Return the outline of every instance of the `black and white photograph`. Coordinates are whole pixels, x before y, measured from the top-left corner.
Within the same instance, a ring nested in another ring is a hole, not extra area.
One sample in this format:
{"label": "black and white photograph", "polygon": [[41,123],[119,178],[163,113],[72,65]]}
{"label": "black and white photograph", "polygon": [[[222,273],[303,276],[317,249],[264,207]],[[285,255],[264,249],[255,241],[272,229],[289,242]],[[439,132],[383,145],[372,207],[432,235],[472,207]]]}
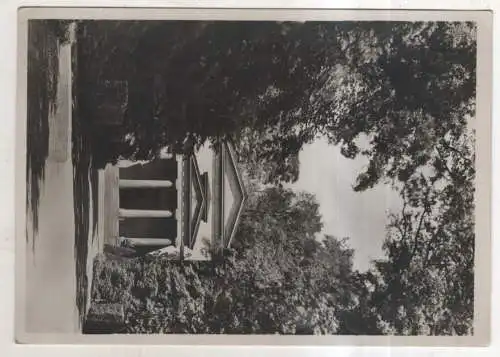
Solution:
{"label": "black and white photograph", "polygon": [[472,337],[488,332],[488,311],[488,283],[479,281],[479,271],[488,280],[489,268],[489,152],[489,59],[481,61],[481,32],[488,40],[491,17],[472,13],[433,16],[431,12],[412,17],[326,16],[252,12],[250,16],[210,16],[211,12],[160,17],[106,16],[50,16],[50,11],[20,10],[20,113],[17,121],[23,122],[22,200],[18,202],[23,217],[16,246],[18,263],[16,317],[18,338],[27,343],[39,336],[111,339],[156,336],[258,336],[434,336]]}

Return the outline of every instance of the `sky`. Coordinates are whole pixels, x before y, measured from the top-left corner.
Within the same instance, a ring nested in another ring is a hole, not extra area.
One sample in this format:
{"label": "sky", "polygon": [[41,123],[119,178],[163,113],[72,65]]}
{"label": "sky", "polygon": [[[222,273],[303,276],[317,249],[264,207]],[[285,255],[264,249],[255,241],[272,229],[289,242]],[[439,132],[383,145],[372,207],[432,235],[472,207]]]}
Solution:
{"label": "sky", "polygon": [[380,184],[372,189],[364,192],[355,192],[352,188],[358,173],[367,165],[367,158],[347,159],[340,154],[340,148],[329,144],[326,139],[318,139],[314,143],[306,145],[299,154],[300,168],[300,174],[297,182],[289,186],[293,189],[306,191],[315,194],[320,205],[320,213],[322,214],[324,227],[322,233],[336,236],[337,238],[349,237],[349,244],[355,250],[354,261],[354,268],[363,271],[368,270],[372,259],[383,257],[382,245],[385,235],[385,229],[388,211],[397,212],[401,204],[398,195],[387,185]]}

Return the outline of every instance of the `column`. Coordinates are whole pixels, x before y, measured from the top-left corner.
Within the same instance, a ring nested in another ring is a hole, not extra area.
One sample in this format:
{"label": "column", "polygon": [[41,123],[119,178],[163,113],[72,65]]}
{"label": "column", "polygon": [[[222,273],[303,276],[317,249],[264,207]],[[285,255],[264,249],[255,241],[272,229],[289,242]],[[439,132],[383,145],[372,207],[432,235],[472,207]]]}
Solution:
{"label": "column", "polygon": [[119,186],[121,188],[168,188],[173,187],[173,182],[169,180],[134,180],[120,179]]}

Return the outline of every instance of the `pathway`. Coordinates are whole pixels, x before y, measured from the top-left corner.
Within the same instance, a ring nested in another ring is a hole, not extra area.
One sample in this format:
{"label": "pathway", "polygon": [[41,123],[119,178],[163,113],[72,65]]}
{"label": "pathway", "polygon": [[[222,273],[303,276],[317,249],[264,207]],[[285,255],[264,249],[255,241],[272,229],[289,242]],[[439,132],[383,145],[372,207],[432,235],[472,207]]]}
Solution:
{"label": "pathway", "polygon": [[39,220],[38,231],[34,232],[32,222],[29,217],[27,230],[28,238],[26,262],[27,283],[26,288],[26,333],[73,333],[79,331],[78,310],[76,304],[75,243],[75,228],[73,182],[73,167],[71,151],[72,86],[71,67],[71,43],[74,39],[74,27],[70,26],[70,43],[58,46],[59,69],[56,109],[49,113],[49,154],[45,164],[45,176],[40,185],[40,194],[38,214]]}

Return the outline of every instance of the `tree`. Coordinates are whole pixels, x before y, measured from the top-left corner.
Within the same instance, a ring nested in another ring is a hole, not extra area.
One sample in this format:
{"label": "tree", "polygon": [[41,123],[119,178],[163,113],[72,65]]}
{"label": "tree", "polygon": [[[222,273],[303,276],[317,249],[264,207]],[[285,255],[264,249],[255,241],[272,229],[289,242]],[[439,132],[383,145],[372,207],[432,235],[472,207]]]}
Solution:
{"label": "tree", "polygon": [[[361,35],[370,41],[381,40],[386,44],[381,52],[374,55],[361,45],[347,52],[353,71],[360,69],[355,101],[350,103],[347,116],[337,116],[328,135],[332,143],[343,145],[344,156],[351,157],[361,154],[369,158],[367,170],[359,175],[355,189],[362,192],[381,181],[390,182],[401,195],[404,204],[401,213],[392,215],[384,247],[388,258],[374,262],[373,271],[358,276],[353,283],[357,288],[358,302],[355,308],[345,312],[341,329],[342,333],[379,334],[383,333],[408,334],[471,334],[473,321],[474,209],[474,134],[469,125],[475,112],[475,29],[473,25],[461,23],[423,23],[399,27],[396,32],[383,34],[383,25]],[[368,138],[363,141],[364,147],[358,145],[361,137]]]}
{"label": "tree", "polygon": [[[309,331],[318,325],[324,331],[413,334],[462,334],[469,333],[472,321],[474,229],[474,133],[470,132],[469,121],[475,114],[476,28],[470,23],[436,22],[389,23],[369,22],[331,23],[245,22],[149,23],[133,52],[132,91],[123,134],[130,138],[122,151],[136,158],[154,156],[161,146],[183,143],[188,138],[196,146],[228,136],[236,142],[253,189],[238,232],[235,256],[226,260],[227,267],[219,269],[219,278],[209,294],[214,313],[208,317],[211,331],[249,331],[272,332]],[[340,145],[344,156],[352,158],[362,155],[368,159],[367,169],[356,178],[355,191],[367,190],[380,182],[391,183],[405,201],[402,211],[392,216],[384,247],[388,257],[374,263],[373,271],[363,274],[352,274],[349,250],[330,237],[320,244],[316,239],[321,228],[321,219],[312,196],[296,194],[279,186],[282,181],[294,181],[298,176],[298,155],[302,147],[319,136],[326,136],[331,144]],[[319,322],[318,316],[335,316],[328,322]],[[327,259],[334,259],[334,266],[328,266]],[[223,326],[215,320],[223,315]],[[354,286],[349,294],[345,284]]]}
{"label": "tree", "polygon": [[[120,149],[128,156],[145,157],[154,155],[160,146],[173,145],[190,136],[198,145],[213,137],[239,133],[240,128],[252,126],[263,129],[277,123],[277,117],[269,111],[272,107],[275,114],[285,109],[285,99],[291,107],[299,93],[304,94],[299,88],[288,93],[283,92],[282,88],[294,88],[293,84],[306,86],[313,81],[315,63],[301,66],[302,56],[312,50],[317,51],[321,50],[320,44],[304,41],[313,38],[317,26],[334,26],[325,24],[311,26],[295,23],[262,22],[257,25],[253,22],[152,22],[143,23],[143,28],[137,29],[134,21],[128,25],[131,30],[141,34],[135,46],[122,45],[130,52],[131,64],[124,67],[122,75],[129,79],[131,89],[125,123],[127,130],[121,133],[124,142],[126,134],[133,134],[133,139]],[[280,91],[273,90],[274,82]],[[98,25],[85,24],[89,27]],[[111,25],[110,34],[114,31]]]}
{"label": "tree", "polygon": [[[428,161],[428,148],[445,135],[457,135],[465,125],[466,118],[474,113],[475,79],[475,27],[467,23],[378,23],[366,22],[338,23],[308,22],[304,23],[274,22],[188,22],[184,23],[151,23],[134,51],[135,71],[131,74],[135,90],[131,94],[127,123],[135,134],[134,149],[137,155],[149,155],[163,145],[178,142],[190,135],[198,145],[213,137],[229,135],[238,138],[246,127],[258,132],[273,148],[264,152],[273,153],[279,148],[281,158],[296,155],[304,143],[310,142],[318,135],[326,135],[332,143],[342,145],[344,154],[350,158],[360,153],[370,158],[369,170],[359,177],[358,189],[370,187],[382,177],[403,178]],[[369,137],[371,147],[362,150],[356,142],[363,136]],[[418,156],[417,160],[406,160],[407,153]],[[154,86],[158,88],[157,95],[147,95]],[[156,96],[157,104],[145,105]]]}
{"label": "tree", "polygon": [[[303,244],[302,241],[308,239],[315,239],[317,234],[321,231],[322,227],[321,217],[319,213],[319,205],[313,195],[305,192],[301,192],[297,193],[292,190],[279,187],[270,187],[249,195],[245,210],[244,210],[238,232],[239,236],[236,239],[235,245],[242,244],[243,247],[252,245],[261,235],[270,236],[273,241],[284,247],[292,247],[292,244]],[[262,229],[268,229],[272,232],[263,232]],[[296,237],[297,242],[292,242],[292,237]],[[273,233],[272,230],[278,230]]]}
{"label": "tree", "polygon": [[[387,332],[406,335],[461,335],[473,333],[474,281],[474,246],[475,242],[474,223],[474,142],[472,135],[464,133],[446,154],[437,153],[432,162],[433,168],[407,181],[402,188],[403,206],[400,213],[392,214],[384,247],[388,257],[374,262],[374,269],[360,278],[359,294],[362,298],[359,304],[350,314],[351,319],[372,321],[372,325],[350,326],[350,331],[357,329],[366,333],[363,329],[370,326],[368,333],[382,333]],[[436,153],[443,147],[437,146]]]}
{"label": "tree", "polygon": [[[358,177],[357,190],[369,188],[381,179],[404,180],[416,170],[429,162],[429,153],[440,138],[449,135],[456,137],[466,125],[467,117],[474,114],[476,45],[474,24],[446,22],[305,22],[177,22],[152,21],[145,23],[129,22],[105,30],[109,38],[119,29],[126,33],[122,46],[130,59],[129,65],[110,66],[130,81],[130,96],[124,126],[120,132],[122,143],[113,155],[151,159],[162,147],[182,143],[188,137],[197,145],[220,136],[232,136],[236,142],[248,135],[248,129],[254,132],[253,139],[258,138],[259,151],[254,154],[257,160],[287,163],[275,169],[268,182],[295,181],[298,171],[293,161],[304,144],[312,141],[319,135],[327,136],[331,143],[341,145],[345,157],[364,155],[369,159],[368,169]],[[364,137],[369,141],[368,148],[358,142]],[[89,29],[100,24],[86,24]]]}
{"label": "tree", "polygon": [[344,283],[352,272],[352,252],[344,242],[328,236],[323,241],[317,240],[321,229],[321,220],[318,210],[319,206],[312,195],[305,193],[298,193],[278,187],[272,187],[256,193],[249,201],[236,236],[235,248],[237,252],[231,265],[230,274],[236,274],[229,286],[237,285],[239,289],[232,289],[233,304],[238,308],[229,314],[238,317],[239,322],[246,332],[261,333],[331,334],[336,332],[338,325],[338,311],[350,303],[349,287]]}
{"label": "tree", "polygon": [[339,312],[352,304],[349,286],[345,284],[352,272],[352,252],[342,240],[327,236],[322,242],[316,238],[321,229],[318,206],[313,196],[308,194],[299,194],[278,187],[268,189],[260,193],[250,201],[251,213],[245,215],[235,238],[239,244],[223,252],[211,249],[212,261],[194,261],[181,263],[159,257],[144,257],[122,262],[97,259],[95,267],[95,279],[93,287],[93,300],[125,304],[126,329],[114,332],[151,333],[215,333],[238,334],[244,333],[263,334],[335,334],[339,324]]}
{"label": "tree", "polygon": [[[382,179],[406,182],[417,170],[431,163],[436,147],[448,145],[458,139],[467,128],[468,119],[475,114],[475,88],[476,38],[475,25],[468,23],[421,23],[401,23],[395,27],[391,24],[372,25],[355,33],[359,40],[350,43],[346,52],[348,70],[361,74],[357,77],[357,89],[345,112],[330,116],[335,120],[329,120],[327,133],[332,143],[342,145],[346,157],[353,157],[359,153],[369,158],[368,169],[358,177],[356,191],[371,187]],[[362,136],[369,139],[369,148],[360,148],[356,141]],[[376,45],[366,46],[367,42]]]}
{"label": "tree", "polygon": [[299,175],[299,152],[302,146],[295,141],[291,136],[288,141],[283,138],[276,138],[272,128],[265,133],[258,132],[250,128],[243,128],[237,141],[236,148],[240,162],[247,180],[260,186],[272,185],[279,185],[284,182],[297,182]]}

